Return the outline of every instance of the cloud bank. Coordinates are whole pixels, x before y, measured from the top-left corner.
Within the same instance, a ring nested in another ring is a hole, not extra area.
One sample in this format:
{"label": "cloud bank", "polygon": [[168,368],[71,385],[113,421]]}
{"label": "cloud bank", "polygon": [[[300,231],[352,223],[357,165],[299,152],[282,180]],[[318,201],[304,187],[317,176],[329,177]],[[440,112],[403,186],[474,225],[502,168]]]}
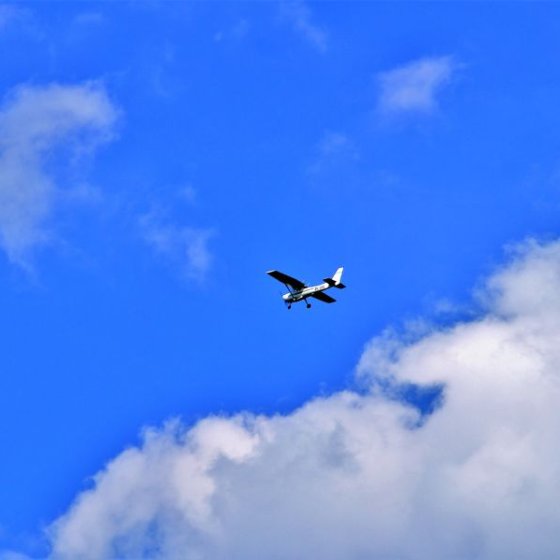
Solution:
{"label": "cloud bank", "polygon": [[384,114],[431,113],[437,106],[437,95],[450,80],[455,67],[453,59],[447,55],[442,57],[424,58],[380,74],[378,78],[380,87],[380,95],[377,109]]}
{"label": "cloud bank", "polygon": [[0,108],[0,247],[12,262],[25,266],[29,263],[30,254],[36,247],[48,243],[51,238],[50,220],[57,204],[66,193],[57,185],[53,170],[53,152],[57,149],[70,148],[73,153],[93,150],[100,142],[109,138],[116,116],[116,111],[101,86],[90,83],[76,85],[21,86],[9,94]]}
{"label": "cloud bank", "polygon": [[[95,476],[93,487],[79,495],[68,511],[49,528],[53,560],[134,559],[229,560],[319,558],[324,560],[397,558],[401,560],[467,559],[504,560],[560,557],[560,341],[560,242],[543,245],[532,241],[519,248],[507,266],[493,275],[477,293],[484,310],[477,319],[429,332],[413,341],[385,333],[369,342],[356,372],[366,391],[346,391],[313,400],[287,416],[258,416],[246,413],[231,417],[210,417],[189,428],[178,422],[145,431],[142,445],[125,450]],[[445,393],[440,407],[423,420],[417,408],[390,397],[379,387],[397,387],[408,382],[425,388],[442,383]]]}

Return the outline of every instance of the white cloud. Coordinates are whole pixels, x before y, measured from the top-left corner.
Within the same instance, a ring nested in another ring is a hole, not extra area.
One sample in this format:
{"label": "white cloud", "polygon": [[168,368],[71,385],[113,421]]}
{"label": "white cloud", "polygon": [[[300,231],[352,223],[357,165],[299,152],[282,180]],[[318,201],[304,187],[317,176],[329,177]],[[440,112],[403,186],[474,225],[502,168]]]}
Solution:
{"label": "white cloud", "polygon": [[[140,222],[144,239],[156,252],[178,267],[187,278],[201,282],[205,279],[212,265],[213,257],[208,246],[210,240],[215,234],[214,230],[209,228],[200,228],[179,226],[164,219],[156,212],[152,212],[141,217]],[[194,201],[195,191],[190,186],[180,193],[186,197],[188,202]]]}
{"label": "white cloud", "polygon": [[50,220],[57,203],[68,194],[56,184],[56,179],[46,168],[56,148],[69,147],[76,153],[82,153],[94,149],[100,142],[109,139],[116,116],[116,111],[101,86],[90,83],[70,86],[54,84],[40,87],[24,86],[17,88],[8,95],[0,109],[0,246],[12,262],[25,266],[29,264],[30,253],[38,246],[48,243],[51,238]]}
{"label": "white cloud", "polygon": [[437,106],[436,96],[449,81],[456,66],[452,58],[448,56],[425,58],[418,60],[392,70],[379,74],[380,94],[378,109],[384,114],[409,113],[428,113],[434,110]]}
{"label": "white cloud", "polygon": [[[161,429],[147,429],[142,446],[127,449],[95,476],[93,489],[83,492],[66,513],[51,526],[52,560],[154,559],[215,560],[319,558],[323,560],[358,559],[442,560],[453,559],[508,560],[560,558],[560,449],[560,241],[547,245],[531,243],[520,249],[513,262],[490,278],[482,295],[486,310],[477,319],[426,333],[413,341],[386,334],[371,341],[359,362],[357,375],[368,386],[365,392],[346,391],[313,400],[287,416],[239,415],[231,418],[209,417],[189,429],[174,421]],[[418,409],[388,398],[381,387],[411,382],[422,387],[444,384],[444,399],[439,409],[421,423]]]}
{"label": "white cloud", "polygon": [[303,1],[287,2],[282,5],[282,15],[291,25],[295,31],[301,35],[304,39],[318,51],[322,53],[326,52],[328,47],[328,34],[324,28],[313,22],[312,14],[307,4]]}

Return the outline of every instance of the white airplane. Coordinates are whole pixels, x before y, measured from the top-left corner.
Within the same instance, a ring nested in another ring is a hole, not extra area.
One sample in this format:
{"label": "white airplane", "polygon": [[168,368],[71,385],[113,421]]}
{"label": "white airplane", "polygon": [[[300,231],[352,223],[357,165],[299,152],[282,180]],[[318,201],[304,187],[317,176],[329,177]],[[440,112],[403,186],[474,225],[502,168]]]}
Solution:
{"label": "white airplane", "polygon": [[312,297],[326,303],[334,303],[336,300],[323,292],[332,287],[342,289],[346,287],[341,281],[343,267],[339,267],[336,271],[332,278],[325,278],[322,284],[308,286],[304,283],[284,273],[274,270],[268,271],[267,274],[286,285],[289,292],[283,295],[282,298],[290,310],[292,303],[296,303],[305,299],[307,309],[312,306],[306,299]]}

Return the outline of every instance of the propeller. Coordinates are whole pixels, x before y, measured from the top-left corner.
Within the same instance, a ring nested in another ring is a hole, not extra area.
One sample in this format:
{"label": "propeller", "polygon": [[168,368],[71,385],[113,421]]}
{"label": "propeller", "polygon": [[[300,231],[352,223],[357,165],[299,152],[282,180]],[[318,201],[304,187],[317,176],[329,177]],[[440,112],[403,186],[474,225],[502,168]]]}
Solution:
{"label": "propeller", "polygon": [[284,299],[283,297],[285,292],[281,290],[278,290],[278,292],[283,303],[283,304],[289,308],[291,307],[291,303],[285,300]]}

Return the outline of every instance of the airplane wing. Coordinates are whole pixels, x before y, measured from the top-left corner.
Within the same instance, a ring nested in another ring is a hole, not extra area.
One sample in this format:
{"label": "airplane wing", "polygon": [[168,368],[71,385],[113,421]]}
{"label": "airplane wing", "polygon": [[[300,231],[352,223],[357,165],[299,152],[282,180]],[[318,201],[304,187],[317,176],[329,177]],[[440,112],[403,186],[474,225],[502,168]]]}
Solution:
{"label": "airplane wing", "polygon": [[311,295],[311,296],[317,299],[326,303],[334,303],[336,300],[323,292],[316,292],[312,294]]}
{"label": "airplane wing", "polygon": [[267,271],[267,274],[281,282],[291,287],[295,290],[300,290],[306,287],[304,283],[288,275],[281,272],[275,270]]}

